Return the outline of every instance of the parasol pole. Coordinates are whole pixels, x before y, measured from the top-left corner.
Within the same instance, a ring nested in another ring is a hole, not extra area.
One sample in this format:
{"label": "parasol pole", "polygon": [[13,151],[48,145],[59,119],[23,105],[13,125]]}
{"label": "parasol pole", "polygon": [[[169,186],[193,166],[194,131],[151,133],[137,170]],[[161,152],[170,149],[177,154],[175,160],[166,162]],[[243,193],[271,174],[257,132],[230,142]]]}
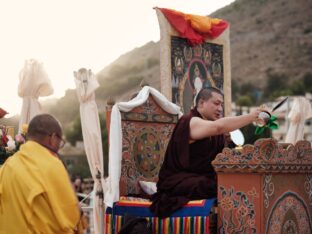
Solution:
{"label": "parasol pole", "polygon": [[98,196],[100,205],[100,215],[99,213],[100,219],[100,225],[99,230],[100,228],[100,233],[103,234],[104,232],[104,218],[103,209],[104,209],[103,205],[104,199],[103,200],[104,196],[102,185],[101,177],[101,173],[98,169],[96,176],[97,181],[100,186],[97,187],[96,196]]}

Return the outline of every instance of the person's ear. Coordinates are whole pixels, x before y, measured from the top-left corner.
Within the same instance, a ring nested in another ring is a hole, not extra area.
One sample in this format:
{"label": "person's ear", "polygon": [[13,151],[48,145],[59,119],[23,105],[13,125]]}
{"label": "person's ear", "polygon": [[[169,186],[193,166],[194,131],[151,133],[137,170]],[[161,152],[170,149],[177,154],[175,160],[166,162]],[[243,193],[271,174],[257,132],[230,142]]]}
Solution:
{"label": "person's ear", "polygon": [[202,100],[201,98],[198,102],[198,106],[197,104],[198,107],[202,107],[202,106],[204,102],[203,98]]}
{"label": "person's ear", "polygon": [[56,133],[52,133],[50,136],[49,142],[51,146],[54,146],[56,143],[58,138]]}
{"label": "person's ear", "polygon": [[48,137],[48,141],[49,145],[53,145],[53,138],[54,138],[53,134],[46,136]]}

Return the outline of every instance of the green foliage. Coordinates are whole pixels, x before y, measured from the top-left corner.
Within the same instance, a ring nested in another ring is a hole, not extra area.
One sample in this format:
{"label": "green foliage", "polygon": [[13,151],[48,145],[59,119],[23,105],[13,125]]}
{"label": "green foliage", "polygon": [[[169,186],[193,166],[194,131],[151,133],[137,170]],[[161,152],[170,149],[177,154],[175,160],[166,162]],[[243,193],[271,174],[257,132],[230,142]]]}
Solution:
{"label": "green foliage", "polygon": [[308,34],[312,32],[312,28],[307,28],[305,29],[304,29],[303,33],[306,34]]}
{"label": "green foliage", "polygon": [[253,84],[249,82],[247,83],[245,83],[239,86],[236,82],[232,82],[232,86],[233,100],[238,106],[251,106],[256,104],[259,103],[262,93],[262,91]]}
{"label": "green foliage", "polygon": [[293,81],[289,86],[289,84],[288,79],[290,78],[285,75],[276,73],[268,72],[268,80],[267,84],[265,88],[265,96],[266,96],[268,100],[272,100],[280,96],[300,95],[304,95],[307,92],[311,92],[312,90],[312,74],[310,73],[306,73],[301,79]]}
{"label": "green foliage", "polygon": [[308,92],[312,93],[312,73],[307,73],[300,79],[294,81],[290,83],[289,81],[289,77],[284,74],[276,73],[272,72],[272,70],[267,70],[267,82],[263,90],[261,90],[251,83],[247,83],[239,85],[234,81],[232,81],[232,93],[233,101],[239,106],[248,106],[255,105],[269,101],[272,101],[281,96],[304,95]]}
{"label": "green foliage", "polygon": [[[79,115],[78,117],[76,117],[71,126],[66,129],[65,132],[65,136],[67,141],[71,143],[74,146],[77,141],[81,141],[83,140],[82,133],[81,120]],[[106,127],[106,118],[104,114],[100,112],[99,116],[102,139],[102,142],[104,158],[104,167],[105,175],[107,175],[108,167],[108,135]]]}
{"label": "green foliage", "polygon": [[295,81],[294,81],[290,87],[291,89],[291,93],[294,95],[304,95],[305,91],[305,89],[304,84],[302,80],[297,80]]}
{"label": "green foliage", "polygon": [[232,97],[233,101],[234,99],[235,101],[238,96],[240,90],[240,86],[238,85],[237,80],[236,82],[233,78],[231,81]]}
{"label": "green foliage", "polygon": [[[282,94],[285,94],[289,95],[290,93],[288,89],[288,82],[289,78],[284,74],[275,73],[270,70],[267,73],[267,83],[264,89],[264,96],[268,99],[264,101],[266,101],[271,100],[276,98]],[[287,90],[286,92],[284,91]]]}
{"label": "green foliage", "polygon": [[237,98],[236,103],[239,106],[247,106],[249,107],[253,105],[253,102],[251,97],[247,95],[243,95],[245,96],[241,96]]}
{"label": "green foliage", "polygon": [[272,92],[272,94],[268,97],[270,98],[265,100],[270,101],[277,99],[275,98],[277,98],[281,96],[289,96],[293,95],[293,93],[291,89],[287,88],[288,89],[280,89]]}
{"label": "green foliage", "polygon": [[85,155],[80,156],[76,155],[78,156],[74,156],[77,158],[77,162],[75,163],[70,162],[70,160],[62,158],[61,156],[61,158],[64,163],[65,166],[66,164],[66,168],[70,176],[71,177],[75,177],[73,176],[79,175],[83,178],[90,178],[91,176],[91,174],[87,159]]}
{"label": "green foliage", "polygon": [[296,95],[303,95],[307,92],[308,92],[312,93],[312,74],[310,73],[306,73],[301,79],[293,81],[289,88],[291,90],[291,94]]}
{"label": "green foliage", "polygon": [[240,93],[243,95],[250,95],[256,88],[252,83],[248,82],[249,83],[245,83],[241,85],[240,89]]}
{"label": "green foliage", "polygon": [[303,86],[304,86],[306,91],[312,93],[312,73],[307,73],[303,76],[302,80],[303,78]]}
{"label": "green foliage", "polygon": [[71,126],[67,128],[66,127],[65,134],[66,140],[71,143],[72,146],[74,146],[77,141],[82,141],[82,131],[80,115],[78,115],[71,124]]}
{"label": "green foliage", "polygon": [[71,123],[74,119],[75,120],[77,115],[79,115],[79,102],[75,90],[70,90],[70,89],[66,91],[65,96],[58,100],[57,104],[51,107],[48,111],[49,113],[53,115],[63,124],[63,128],[67,128]]}

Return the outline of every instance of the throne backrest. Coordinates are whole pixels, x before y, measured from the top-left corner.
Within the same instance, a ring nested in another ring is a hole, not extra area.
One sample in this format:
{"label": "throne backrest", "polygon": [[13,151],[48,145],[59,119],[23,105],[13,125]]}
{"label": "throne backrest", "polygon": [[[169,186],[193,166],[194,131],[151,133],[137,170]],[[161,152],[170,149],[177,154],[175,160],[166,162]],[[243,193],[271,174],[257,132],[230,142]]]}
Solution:
{"label": "throne backrest", "polygon": [[159,106],[151,94],[150,94],[146,102],[128,112],[121,112],[122,144],[122,159],[120,185],[120,195],[122,196],[130,194],[140,194],[141,190],[139,185],[139,181],[144,181],[157,182],[160,168],[163,162],[165,151],[175,125],[178,120],[178,115],[168,113]]}

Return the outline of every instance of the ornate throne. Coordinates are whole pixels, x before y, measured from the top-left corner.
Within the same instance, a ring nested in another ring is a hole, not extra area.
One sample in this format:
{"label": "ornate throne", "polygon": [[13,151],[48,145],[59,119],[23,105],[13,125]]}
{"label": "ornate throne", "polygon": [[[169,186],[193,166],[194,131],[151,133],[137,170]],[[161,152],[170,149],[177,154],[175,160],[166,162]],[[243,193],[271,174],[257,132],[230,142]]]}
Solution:
{"label": "ornate throne", "polygon": [[[119,194],[115,194],[113,205],[106,210],[105,221],[106,233],[118,233],[125,220],[124,217],[127,215],[146,218],[152,225],[152,229],[153,233],[209,233],[209,229],[213,226],[210,221],[209,213],[216,199],[192,201],[168,218],[162,219],[153,216],[149,209],[151,202],[147,199],[142,197],[143,192],[138,181],[157,182],[159,170],[162,164],[165,151],[174,127],[178,120],[180,112],[180,108],[166,99],[163,95],[151,87],[145,86],[135,98],[126,103],[117,103],[112,107],[108,107],[108,114],[110,121],[110,144],[109,167],[109,178],[111,188],[116,188],[111,180],[117,178]],[[121,141],[111,138],[116,132],[115,126],[120,122],[119,126]],[[120,148],[121,155],[118,160],[113,153],[115,148]],[[110,198],[110,193],[104,195]],[[112,108],[112,115],[109,113]],[[140,101],[143,97],[144,101]]]}

